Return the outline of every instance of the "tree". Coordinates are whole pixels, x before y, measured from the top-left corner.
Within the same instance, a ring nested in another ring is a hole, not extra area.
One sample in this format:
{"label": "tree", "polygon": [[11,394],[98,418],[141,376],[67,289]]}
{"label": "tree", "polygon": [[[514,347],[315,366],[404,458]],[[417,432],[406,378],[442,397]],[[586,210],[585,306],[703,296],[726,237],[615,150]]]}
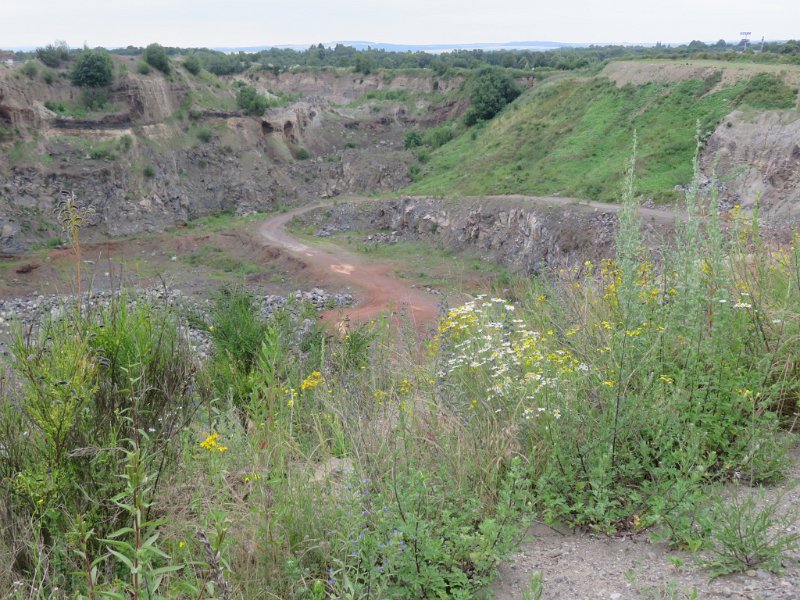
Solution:
{"label": "tree", "polygon": [[37,58],[44,64],[49,67],[56,68],[60,66],[62,62],[67,62],[70,57],[70,51],[65,41],[56,41],[55,44],[49,44],[43,47],[37,48],[35,53]]}
{"label": "tree", "polygon": [[160,44],[155,43],[148,45],[143,54],[143,58],[148,64],[166,74],[170,74],[170,63],[165,50]]}
{"label": "tree", "polygon": [[185,58],[183,62],[184,68],[190,73],[194,75],[198,75],[202,68],[201,64],[197,56],[192,54]]}
{"label": "tree", "polygon": [[510,76],[501,69],[494,67],[486,67],[479,70],[471,79],[468,84],[468,93],[471,105],[465,117],[465,121],[468,126],[476,123],[481,120],[491,119],[507,105],[521,94],[522,90]]}
{"label": "tree", "polygon": [[81,87],[96,88],[105,87],[111,84],[113,80],[113,63],[109,54],[103,50],[93,50],[86,48],[78,55],[74,68],[71,73],[71,79],[74,84]]}

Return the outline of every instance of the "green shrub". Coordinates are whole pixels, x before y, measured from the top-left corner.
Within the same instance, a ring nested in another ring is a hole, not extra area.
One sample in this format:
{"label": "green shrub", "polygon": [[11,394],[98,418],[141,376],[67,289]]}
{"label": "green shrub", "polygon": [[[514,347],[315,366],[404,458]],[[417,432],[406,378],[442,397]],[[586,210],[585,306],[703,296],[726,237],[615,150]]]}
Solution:
{"label": "green shrub", "polygon": [[306,160],[310,158],[310,154],[307,149],[301,147],[297,149],[296,154],[296,158],[299,160]]}
{"label": "green shrub", "polygon": [[146,61],[140,60],[137,64],[137,72],[142,75],[146,75],[150,74],[151,70],[150,65]]}
{"label": "green shrub", "polygon": [[199,127],[195,132],[198,139],[204,143],[210,142],[213,136],[211,129],[207,127]]}
{"label": "green shrub", "polygon": [[[93,534],[83,540],[90,556],[101,556],[99,541],[123,525],[126,515],[112,499],[124,489],[125,457],[119,450],[123,440],[137,438],[147,455],[146,468],[155,475],[151,481],[154,492],[163,481],[158,476],[175,458],[173,445],[180,430],[191,420],[190,412],[178,408],[188,405],[186,381],[193,371],[187,345],[178,335],[175,319],[165,310],[139,298],[134,307],[128,307],[132,298],[116,297],[108,307],[80,315],[75,306],[62,307],[65,316],[45,324],[39,335],[16,337],[12,347],[14,373],[21,385],[12,397],[9,389],[0,389],[4,451],[0,456],[0,480],[11,483],[0,490],[5,509],[4,525],[15,528],[32,523],[40,544],[36,549],[58,557],[50,588],[80,589],[85,565],[74,556],[69,537],[76,514],[89,523]],[[38,564],[34,557],[27,555],[30,566]]]}
{"label": "green shrub", "polygon": [[75,64],[71,72],[71,79],[73,84],[81,87],[90,88],[96,88],[105,87],[111,84],[113,80],[113,63],[109,54],[103,50],[93,50],[86,48],[80,53],[76,59]]}
{"label": "green shrub", "polygon": [[148,164],[143,167],[143,174],[146,178],[150,178],[154,177],[155,173],[154,167],[152,165]]}
{"label": "green shrub", "polygon": [[747,81],[744,87],[734,98],[736,104],[758,109],[789,109],[795,106],[797,92],[790,87],[779,77],[770,73],[760,73]]}
{"label": "green shrub", "polygon": [[54,72],[49,70],[48,70],[43,73],[43,80],[46,84],[51,85],[55,80],[56,76]]}
{"label": "green shrub", "polygon": [[249,115],[258,116],[263,115],[269,105],[268,99],[260,94],[255,87],[248,85],[242,85],[237,92],[237,105]]}
{"label": "green shrub", "polygon": [[202,65],[196,55],[188,55],[183,61],[183,65],[186,70],[190,73],[194,75],[198,75],[202,69]]}
{"label": "green shrub", "polygon": [[453,129],[448,125],[444,124],[426,131],[424,137],[424,143],[434,149],[441,147],[448,142],[453,139]]}
{"label": "green shrub", "polygon": [[405,133],[404,138],[404,147],[407,149],[415,148],[422,145],[422,137],[418,131],[414,130],[410,130]]}
{"label": "green shrub", "polygon": [[34,79],[38,73],[38,69],[34,61],[28,60],[22,65],[21,71],[24,75],[30,79]]}
{"label": "green shrub", "polygon": [[170,62],[165,50],[162,46],[156,43],[153,43],[147,46],[143,54],[143,58],[146,63],[167,75],[170,73]]}
{"label": "green shrub", "polygon": [[519,96],[522,90],[510,76],[503,69],[488,67],[481,69],[471,76],[467,86],[470,102],[470,107],[465,117],[465,121],[468,126],[473,125],[479,121],[491,119],[507,105]]}
{"label": "green shrub", "polygon": [[100,88],[85,88],[81,94],[81,102],[85,108],[91,111],[99,111],[106,107],[108,100],[108,95],[106,89]]}
{"label": "green shrub", "polygon": [[36,57],[45,65],[52,68],[57,68],[63,63],[68,62],[70,58],[70,50],[65,41],[58,41],[54,44],[49,44],[43,47],[37,48],[35,52]]}

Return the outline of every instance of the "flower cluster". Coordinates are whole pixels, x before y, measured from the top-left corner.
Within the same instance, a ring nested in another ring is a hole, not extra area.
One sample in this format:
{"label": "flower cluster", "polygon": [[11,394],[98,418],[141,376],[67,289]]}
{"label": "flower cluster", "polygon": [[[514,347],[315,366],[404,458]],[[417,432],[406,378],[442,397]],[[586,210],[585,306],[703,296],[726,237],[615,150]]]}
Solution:
{"label": "flower cluster", "polygon": [[323,384],[325,381],[320,371],[313,371],[305,378],[301,384],[301,390],[303,391],[312,390]]}
{"label": "flower cluster", "polygon": [[228,451],[228,447],[219,443],[218,440],[220,436],[215,432],[208,435],[200,444],[201,448],[209,452],[218,452],[223,453]]}

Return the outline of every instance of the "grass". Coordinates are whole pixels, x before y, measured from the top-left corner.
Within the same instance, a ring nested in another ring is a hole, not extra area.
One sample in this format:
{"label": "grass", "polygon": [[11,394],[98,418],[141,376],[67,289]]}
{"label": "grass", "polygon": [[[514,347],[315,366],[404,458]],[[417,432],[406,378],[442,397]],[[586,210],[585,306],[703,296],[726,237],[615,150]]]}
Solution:
{"label": "grass", "polygon": [[559,194],[588,199],[614,201],[624,176],[623,167],[633,132],[640,131],[637,171],[639,192],[658,201],[669,201],[677,198],[673,187],[691,180],[697,122],[703,137],[711,132],[722,118],[741,104],[768,108],[792,107],[795,93],[773,76],[763,74],[712,92],[719,79],[714,76],[705,81],[691,80],[671,84],[656,83],[618,88],[605,78],[581,79],[567,78],[545,84],[523,95],[492,121],[467,131],[429,155],[429,160],[415,175],[415,182],[402,192],[423,195],[477,195],[491,193]]}
{"label": "grass", "polygon": [[[386,231],[349,231],[334,234],[324,239],[343,248],[358,252],[389,266],[392,273],[417,285],[430,287],[442,291],[452,302],[463,299],[465,294],[488,290],[507,284],[512,276],[509,270],[485,260],[473,252],[468,251],[458,252],[448,249],[429,239],[410,240],[401,238],[396,243],[371,242],[365,239],[372,234],[386,235]],[[311,243],[319,241],[310,230],[294,224],[291,228],[293,232]]]}
{"label": "grass", "polygon": [[264,272],[265,268],[263,266],[232,255],[222,248],[210,244],[206,244],[199,249],[189,254],[181,256],[181,260],[192,267],[201,267],[228,274],[233,274],[243,276]]}

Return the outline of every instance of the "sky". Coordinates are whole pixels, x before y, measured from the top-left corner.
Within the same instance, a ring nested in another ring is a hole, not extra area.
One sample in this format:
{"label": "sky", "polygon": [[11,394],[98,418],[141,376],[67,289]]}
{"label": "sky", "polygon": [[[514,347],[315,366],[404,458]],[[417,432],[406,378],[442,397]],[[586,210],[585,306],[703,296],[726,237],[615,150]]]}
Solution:
{"label": "sky", "polygon": [[0,1],[0,48],[39,46],[63,39],[71,46],[142,46],[155,41],[168,46],[195,47],[236,47],[317,43],[345,40],[409,44],[449,44],[478,42],[549,41],[580,43],[681,43],[697,39],[705,41],[738,40],[740,31],[751,31],[753,40],[795,39],[800,37],[800,1],[794,0],[335,0],[4,0]]}

